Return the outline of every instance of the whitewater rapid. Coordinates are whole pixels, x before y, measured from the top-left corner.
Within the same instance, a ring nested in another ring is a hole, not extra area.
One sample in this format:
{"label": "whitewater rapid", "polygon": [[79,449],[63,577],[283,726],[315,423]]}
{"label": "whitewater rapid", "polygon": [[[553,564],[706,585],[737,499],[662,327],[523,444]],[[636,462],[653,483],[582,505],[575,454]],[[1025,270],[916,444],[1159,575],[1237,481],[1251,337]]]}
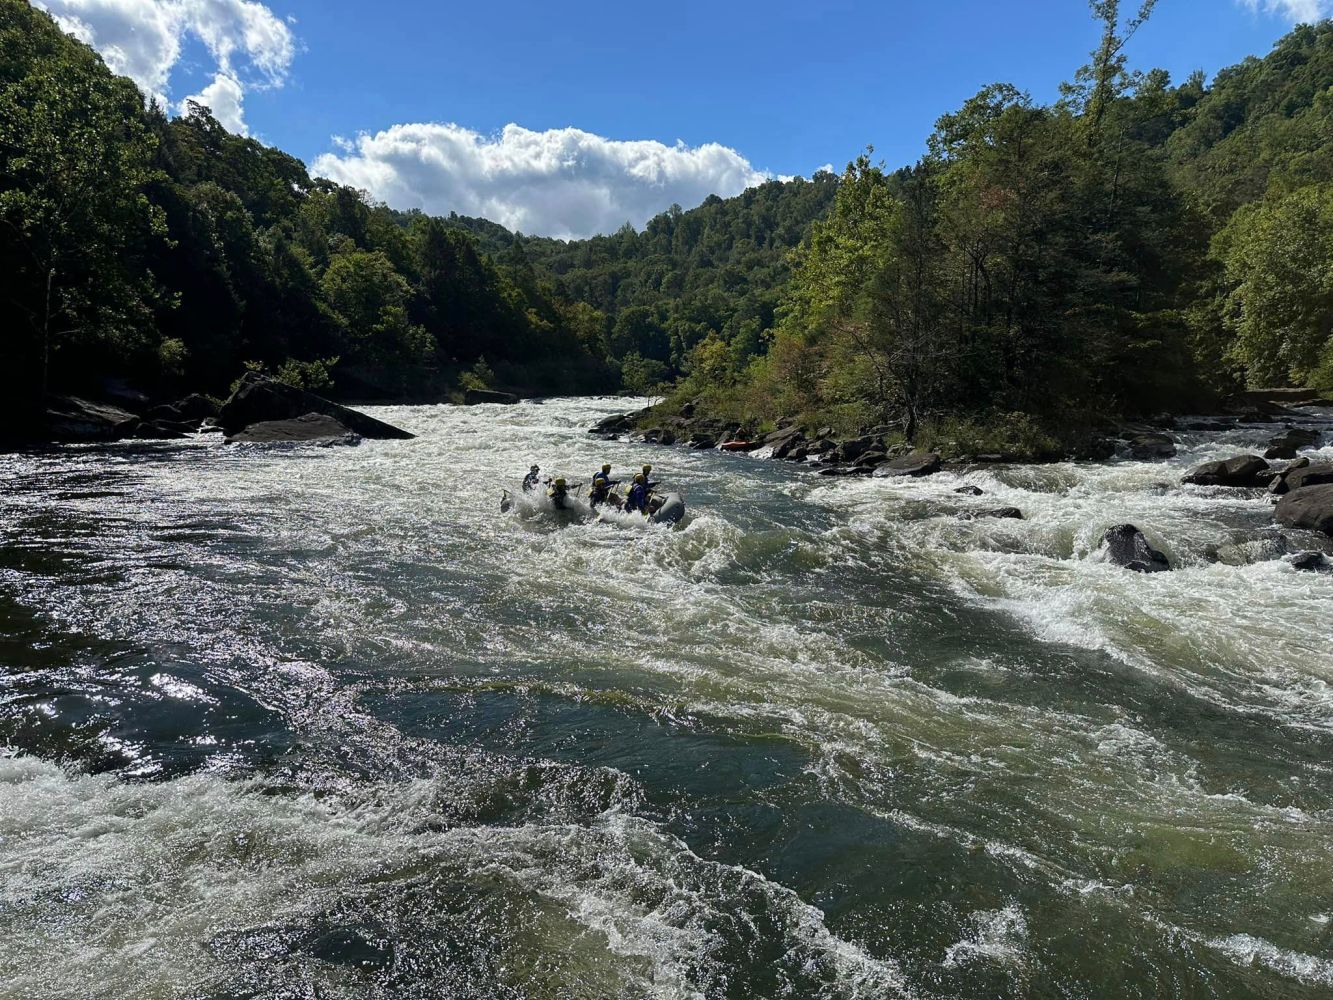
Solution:
{"label": "whitewater rapid", "polygon": [[[585,398],[496,407],[401,407],[373,411],[420,436],[348,449],[227,447],[213,441],[102,446],[0,456],[0,956],[0,997],[663,997],[1326,996],[1333,988],[1333,688],[1333,575],[1301,572],[1277,556],[1270,503],[1259,493],[1178,485],[1190,464],[1260,447],[1271,428],[1182,435],[1177,459],[978,469],[915,480],[825,479],[780,462],[590,439],[585,428],[627,401]],[[692,520],[680,531],[502,516],[498,501],[532,463],[581,483],[606,459],[623,473],[645,462],[688,502]],[[1143,577],[1099,560],[1101,533],[1126,520],[1139,526],[1177,569]],[[957,514],[1011,504],[1025,520],[960,519]]]}

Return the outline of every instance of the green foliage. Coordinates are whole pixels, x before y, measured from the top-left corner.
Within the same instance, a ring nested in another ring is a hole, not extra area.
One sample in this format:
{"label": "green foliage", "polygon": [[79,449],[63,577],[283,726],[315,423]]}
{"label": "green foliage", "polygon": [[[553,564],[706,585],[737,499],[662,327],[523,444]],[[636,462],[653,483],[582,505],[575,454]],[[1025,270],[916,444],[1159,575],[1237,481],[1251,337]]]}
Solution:
{"label": "green foliage", "polygon": [[307,361],[288,359],[277,369],[273,376],[276,381],[311,392],[322,393],[331,390],[335,384],[332,371],[339,362],[338,356],[324,359],[315,359]]}
{"label": "green foliage", "polygon": [[118,373],[152,386],[220,392],[250,363],[293,384],[367,398],[441,398],[457,386],[513,385],[543,392],[658,391],[677,382],[677,398],[752,426],[799,417],[848,431],[892,422],[907,438],[974,441],[977,450],[1040,451],[1045,429],[1101,417],[1186,407],[1235,381],[1333,383],[1333,24],[1297,27],[1266,57],[1173,86],[1165,72],[1131,70],[1125,44],[1152,11],[1152,0],[1124,12],[1115,0],[1092,2],[1101,42],[1054,106],[1041,106],[1008,84],[989,85],[938,122],[923,159],[897,172],[860,157],[842,174],[762,184],[734,198],[667,210],[643,227],[578,242],[526,237],[484,220],[395,212],[351,189],[309,176],[299,160],[226,130],[201,106],[172,120],[24,0],[0,0],[0,358],[21,389],[9,405],[35,405],[44,392]]}
{"label": "green foliage", "polygon": [[1256,385],[1284,384],[1288,379],[1303,384],[1322,366],[1333,342],[1333,183],[1305,187],[1290,194],[1239,209],[1216,242],[1216,251],[1224,262],[1231,291],[1227,297],[1225,321],[1235,335],[1233,355]]}
{"label": "green foliage", "polygon": [[663,388],[668,372],[667,366],[661,361],[651,358],[644,358],[636,352],[632,352],[623,359],[621,367],[621,381],[624,391],[630,394],[642,396],[657,394]]}
{"label": "green foliage", "polygon": [[464,389],[486,390],[494,387],[496,379],[495,374],[483,357],[468,371],[460,377],[460,383]]}

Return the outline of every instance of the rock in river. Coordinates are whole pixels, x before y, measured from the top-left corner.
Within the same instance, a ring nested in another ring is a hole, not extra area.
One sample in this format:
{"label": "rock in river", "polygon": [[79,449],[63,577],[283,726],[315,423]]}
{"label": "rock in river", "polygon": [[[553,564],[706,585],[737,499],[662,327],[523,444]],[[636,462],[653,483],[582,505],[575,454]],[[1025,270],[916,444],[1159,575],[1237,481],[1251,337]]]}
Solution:
{"label": "rock in river", "polygon": [[1207,462],[1195,467],[1181,481],[1188,484],[1210,486],[1255,487],[1267,484],[1269,467],[1267,461],[1252,455],[1241,455],[1222,461]]}
{"label": "rock in river", "polygon": [[321,413],[309,413],[293,419],[258,422],[248,425],[236,434],[227,438],[228,443],[306,442],[327,445],[359,443],[360,437],[334,418]]}
{"label": "rock in river", "polygon": [[139,421],[134,414],[109,404],[73,397],[55,397],[48,403],[45,418],[50,440],[61,442],[111,441],[122,438],[133,432]]}
{"label": "rock in river", "polygon": [[517,395],[505,392],[481,389],[467,389],[464,395],[464,405],[491,404],[516,405],[520,401]]}
{"label": "rock in river", "polygon": [[1171,569],[1169,561],[1165,555],[1151,546],[1141,531],[1132,524],[1121,524],[1109,528],[1104,535],[1103,544],[1107,561],[1133,571],[1147,573],[1166,571]]}
{"label": "rock in river", "polygon": [[1302,459],[1303,464],[1291,468],[1274,480],[1270,487],[1270,492],[1281,495],[1310,486],[1333,484],[1333,463],[1310,464]]}
{"label": "rock in river", "polygon": [[919,477],[929,475],[939,471],[941,467],[941,456],[932,452],[920,452],[892,459],[874,470],[875,477],[895,477],[906,476]]}
{"label": "rock in river", "polygon": [[1141,434],[1129,440],[1129,449],[1131,457],[1138,460],[1151,460],[1172,458],[1176,453],[1176,444],[1169,436],[1162,434]]}
{"label": "rock in river", "polygon": [[311,414],[322,414],[332,418],[345,429],[367,439],[412,439],[414,435],[362,413],[337,404],[309,392],[268,379],[253,373],[246,373],[232,396],[222,405],[218,422],[228,436],[235,436],[250,425],[261,422],[288,421]]}
{"label": "rock in river", "polygon": [[1001,519],[1024,519],[1022,512],[1017,507],[1007,506],[971,512],[965,512],[958,515],[960,519],[973,520],[990,518]]}
{"label": "rock in river", "polygon": [[1301,487],[1288,492],[1276,506],[1276,520],[1284,526],[1320,531],[1333,536],[1333,483]]}

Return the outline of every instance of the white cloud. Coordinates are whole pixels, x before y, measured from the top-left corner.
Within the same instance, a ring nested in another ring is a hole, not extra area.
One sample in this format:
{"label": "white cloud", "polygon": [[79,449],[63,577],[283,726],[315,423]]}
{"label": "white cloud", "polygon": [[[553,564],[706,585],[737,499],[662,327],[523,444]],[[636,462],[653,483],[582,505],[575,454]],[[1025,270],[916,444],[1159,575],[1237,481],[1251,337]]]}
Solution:
{"label": "white cloud", "polygon": [[710,194],[732,196],[769,178],[733,149],[714,143],[693,147],[650,141],[616,141],[573,128],[535,132],[510,123],[498,135],[486,136],[455,124],[404,124],[358,137],[353,148],[334,139],[343,152],[323,154],[312,163],[315,173],[368,192],[397,209],[419,208],[431,214],[457,213],[487,218],[524,233],[570,238],[614,231],[628,221],[638,227],[673,203],[692,208]]}
{"label": "white cloud", "polygon": [[1283,18],[1293,23],[1313,23],[1333,14],[1333,0],[1238,0],[1241,4],[1252,11],[1269,13]]}
{"label": "white cloud", "polygon": [[243,135],[247,133],[243,118],[242,104],[244,93],[244,88],[240,81],[224,72],[220,72],[215,75],[213,81],[196,94],[185,98],[181,103],[182,112],[191,101],[210,108],[218,122],[231,131]]}
{"label": "white cloud", "polygon": [[282,85],[296,53],[296,40],[288,24],[257,0],[35,0],[36,4],[50,12],[65,30],[97,49],[114,72],[131,77],[145,93],[167,106],[171,73],[180,61],[183,41],[190,36],[200,40],[216,64],[212,82],[191,98],[212,107],[220,122],[235,131],[244,132],[243,101],[246,90]]}

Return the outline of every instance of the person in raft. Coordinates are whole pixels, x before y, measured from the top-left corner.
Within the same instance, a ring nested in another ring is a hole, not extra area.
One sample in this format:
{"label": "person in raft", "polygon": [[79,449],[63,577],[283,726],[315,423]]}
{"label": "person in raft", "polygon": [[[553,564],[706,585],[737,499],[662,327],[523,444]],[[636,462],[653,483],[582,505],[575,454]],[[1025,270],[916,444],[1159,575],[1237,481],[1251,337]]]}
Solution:
{"label": "person in raft", "polygon": [[633,484],[626,499],[623,509],[631,512],[636,511],[647,515],[649,490],[646,477],[643,473],[634,475]]}
{"label": "person in raft", "polygon": [[524,479],[522,485],[523,491],[529,493],[536,491],[539,484],[540,468],[537,464],[533,464]]}
{"label": "person in raft", "polygon": [[599,504],[609,501],[611,488],[619,483],[609,477],[613,466],[609,463],[604,463],[599,473],[593,475],[589,501],[591,507],[596,508]]}
{"label": "person in raft", "polygon": [[566,480],[562,477],[557,477],[548,492],[549,497],[556,508],[562,510],[567,508],[568,490]]}

